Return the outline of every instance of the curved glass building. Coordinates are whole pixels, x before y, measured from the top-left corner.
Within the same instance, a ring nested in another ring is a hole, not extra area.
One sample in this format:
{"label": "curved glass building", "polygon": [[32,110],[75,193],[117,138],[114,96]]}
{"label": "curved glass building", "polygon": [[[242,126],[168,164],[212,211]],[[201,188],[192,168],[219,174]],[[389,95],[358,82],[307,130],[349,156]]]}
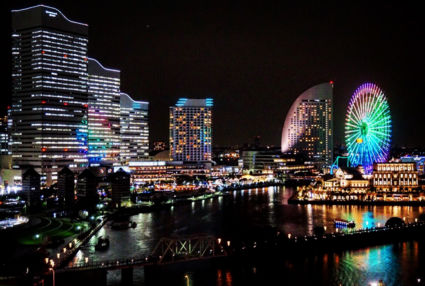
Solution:
{"label": "curved glass building", "polygon": [[319,167],[329,166],[332,164],[333,150],[333,82],[318,84],[317,85],[305,91],[297,98],[288,111],[282,131],[281,148],[281,152],[291,152],[294,154],[305,154],[311,161],[316,162]]}

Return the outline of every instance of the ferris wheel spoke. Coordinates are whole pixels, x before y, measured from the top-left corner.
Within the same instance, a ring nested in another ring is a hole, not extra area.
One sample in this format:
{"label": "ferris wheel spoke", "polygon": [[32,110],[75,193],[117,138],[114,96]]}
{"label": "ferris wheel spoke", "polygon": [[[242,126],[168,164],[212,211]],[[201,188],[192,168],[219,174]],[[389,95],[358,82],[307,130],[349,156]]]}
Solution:
{"label": "ferris wheel spoke", "polygon": [[373,128],[383,124],[388,125],[389,121],[388,117],[384,117],[380,118],[381,119],[375,121],[370,124],[370,127]]}
{"label": "ferris wheel spoke", "polygon": [[378,106],[374,109],[374,112],[372,116],[372,120],[374,120],[380,117],[381,115],[389,110],[388,105],[381,101]]}
{"label": "ferris wheel spoke", "polygon": [[357,120],[354,121],[359,122],[363,121],[360,119],[363,117],[361,117],[357,108],[353,107],[350,113],[348,114],[350,114],[349,117],[353,117]]}

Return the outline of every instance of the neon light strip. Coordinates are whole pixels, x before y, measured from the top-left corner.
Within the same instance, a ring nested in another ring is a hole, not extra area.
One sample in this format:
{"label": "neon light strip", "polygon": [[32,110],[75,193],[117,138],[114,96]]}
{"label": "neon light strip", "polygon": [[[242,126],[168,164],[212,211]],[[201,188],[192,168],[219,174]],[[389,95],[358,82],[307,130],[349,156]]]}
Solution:
{"label": "neon light strip", "polygon": [[95,62],[103,69],[107,71],[116,72],[120,72],[120,70],[116,69],[107,68],[102,65],[99,61],[93,58],[89,57],[88,56],[88,60],[94,61]]}
{"label": "neon light strip", "polygon": [[120,92],[120,95],[125,95],[134,103],[140,103],[149,104],[149,102],[145,101],[137,101],[133,99],[131,99],[133,98],[126,93],[122,92]]}
{"label": "neon light strip", "polygon": [[51,9],[56,11],[66,20],[71,23],[87,26],[89,25],[87,24],[70,20],[59,10],[56,8],[49,6],[45,6],[47,5],[39,4],[41,5],[37,5],[26,8],[15,10],[11,10],[12,13],[20,12],[28,10],[39,7],[43,7],[49,9]]}

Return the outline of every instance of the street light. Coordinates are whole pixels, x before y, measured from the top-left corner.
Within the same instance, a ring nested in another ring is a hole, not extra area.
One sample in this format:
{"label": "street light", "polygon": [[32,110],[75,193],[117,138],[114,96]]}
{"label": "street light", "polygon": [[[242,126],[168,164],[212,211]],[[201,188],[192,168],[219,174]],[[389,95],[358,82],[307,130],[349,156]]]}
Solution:
{"label": "street light", "polygon": [[52,283],[53,281],[52,285],[55,286],[55,271],[53,267],[54,266],[54,262],[51,268],[48,269],[52,271]]}
{"label": "street light", "polygon": [[187,285],[188,286],[189,286],[189,276],[187,274],[183,277],[186,279]]}

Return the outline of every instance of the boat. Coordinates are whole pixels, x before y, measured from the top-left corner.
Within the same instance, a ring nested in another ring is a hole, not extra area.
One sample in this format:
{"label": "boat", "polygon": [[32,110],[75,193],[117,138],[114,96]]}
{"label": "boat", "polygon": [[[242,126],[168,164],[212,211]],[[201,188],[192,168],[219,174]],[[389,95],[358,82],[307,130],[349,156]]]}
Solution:
{"label": "boat", "polygon": [[334,222],[335,226],[338,227],[345,228],[343,227],[354,228],[356,224],[355,223],[354,221],[349,221],[342,219],[335,219]]}
{"label": "boat", "polygon": [[137,227],[137,223],[133,221],[133,222],[129,220],[124,220],[122,221],[113,221],[111,224],[111,228],[117,230],[121,230],[131,228],[135,228]]}
{"label": "boat", "polygon": [[113,221],[111,224],[111,228],[116,230],[120,230],[127,229],[130,227],[130,221],[129,221],[123,220],[125,221]]}
{"label": "boat", "polygon": [[107,250],[105,249],[109,248],[109,243],[110,245],[109,238],[107,237],[99,237],[98,240],[97,244],[95,246],[95,250]]}

